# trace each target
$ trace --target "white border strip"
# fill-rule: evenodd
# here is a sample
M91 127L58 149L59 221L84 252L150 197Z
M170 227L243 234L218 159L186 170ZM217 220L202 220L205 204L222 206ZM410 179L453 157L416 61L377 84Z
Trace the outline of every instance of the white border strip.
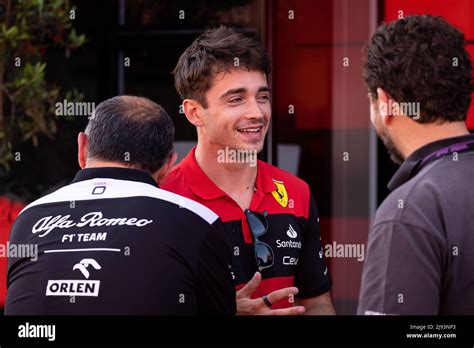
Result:
M49 250L45 250L44 253L53 253L68 252L72 252L91 251L109 251L120 252L121 250L122 249L106 248L84 248L80 249L61 249Z
M22 210L20 214L26 210L37 205L60 202L67 202L93 200L117 198L140 197L150 197L166 201L175 204L196 214L210 224L214 223L219 218L213 211L201 204L185 197L173 193L153 186L153 185L135 181L104 178L96 178L88 180L82 181L65 186L52 193L37 200L31 203ZM93 195L92 190L97 186L104 186L105 190L101 195Z

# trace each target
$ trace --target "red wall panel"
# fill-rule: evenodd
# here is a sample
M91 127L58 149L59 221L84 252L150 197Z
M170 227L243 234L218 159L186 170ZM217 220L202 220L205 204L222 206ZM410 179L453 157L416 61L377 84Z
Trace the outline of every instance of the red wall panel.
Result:
M468 113L467 122L467 128L474 131L474 95L473 93L470 108ZM474 65L474 44L471 44L467 46L467 49L470 55L472 64Z
M322 1L317 3L311 0L299 0L295 2L295 20L297 34L296 41L298 45L325 44L331 44L332 40L332 31L326 29L332 27L332 1Z
M273 63L274 113L279 129L310 130L331 129L331 47L326 41L330 39L332 31L332 17L327 14L331 7L326 3L322 3L309 0L281 0L275 2L274 37L278 39L274 42ZM321 13L322 23L311 23L309 14ZM295 18L290 20L287 13L291 10L295 11ZM294 114L289 113L289 105L294 105Z
M369 219L353 218L338 218L326 219L322 218L320 221L322 245L333 283L331 294L334 299L343 300L358 300L361 282L361 277L363 265L367 250L367 232L370 227ZM334 250L334 246L351 245L359 249L363 244L362 254L361 258L355 255L347 255L344 257L331 256L327 254L328 250Z
M472 20L474 16L474 1L470 0L386 0L385 3L384 15L385 21L390 21L398 19L399 11L403 11L403 16L419 14L430 14L444 17L448 21L462 30L465 34L467 39L474 40L474 21Z
M295 58L298 63L294 67L294 72L291 76L291 90L294 92L292 98L295 109L296 128L301 130L320 129L331 129L331 47L315 48L307 48L303 47L295 50Z

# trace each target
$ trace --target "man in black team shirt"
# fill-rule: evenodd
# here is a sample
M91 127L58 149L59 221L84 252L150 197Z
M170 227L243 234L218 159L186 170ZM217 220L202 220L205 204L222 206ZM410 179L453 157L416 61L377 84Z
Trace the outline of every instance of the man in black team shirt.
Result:
M12 227L10 244L37 244L39 250L37 261L19 257L9 259L8 272L8 291L5 309L6 315L123 314L198 314L205 313L234 314L236 305L230 266L230 251L219 219L211 210L187 198L159 189L157 183L165 176L176 159L172 148L174 131L171 119L162 107L145 98L122 96L110 99L99 104L84 133L80 133L78 139L78 159L81 168L72 183L28 205L21 213Z
M474 246L474 228L472 222L474 207L474 136L469 134L465 122L472 91L472 69L463 34L439 17L425 15L409 17L387 24L381 25L368 43L365 76L371 102L371 117L377 131L395 161L402 164L388 185L392 192L379 208L369 235L368 248L363 274L358 313L366 314L474 314L474 265L472 261Z

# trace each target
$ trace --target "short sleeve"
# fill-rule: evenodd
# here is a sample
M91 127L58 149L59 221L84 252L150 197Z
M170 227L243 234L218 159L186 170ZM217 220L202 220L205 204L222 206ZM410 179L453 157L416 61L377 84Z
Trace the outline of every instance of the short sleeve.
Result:
M363 270L361 289L358 308L358 314L398 314L437 315L439 310L439 302L442 277L443 244L427 232L415 226L396 221L391 221L378 224L372 228L369 234L367 254Z
M226 237L222 222L219 218L217 221L212 224L208 233L202 242L199 253L197 290L198 296L198 310L200 314L217 314L234 315L236 312L236 296L231 274L231 259L230 244Z
M325 262L320 235L319 221L319 217L316 205L312 194L310 193L308 220L302 238L302 249L295 280L295 285L299 290L297 297L302 298L309 298L316 297L330 290L332 285L328 269Z

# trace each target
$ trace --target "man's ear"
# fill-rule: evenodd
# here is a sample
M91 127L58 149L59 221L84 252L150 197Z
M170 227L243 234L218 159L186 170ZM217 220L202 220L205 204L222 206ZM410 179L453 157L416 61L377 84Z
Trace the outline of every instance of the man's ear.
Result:
M81 169L84 169L86 166L86 162L88 154L88 140L87 136L84 132L80 132L78 135L77 141L78 145L78 162Z
M197 127L201 127L203 124L202 116L203 112L202 113L203 108L201 104L197 101L192 99L185 99L182 104L183 108L183 110L187 118L190 123Z
M173 167L177 159L177 154L174 150L167 158L165 162L159 170L152 175L155 180L158 184L159 185L163 183L165 178L169 173Z
M394 102L393 101L393 100L389 94L381 88L377 88L377 89L378 110L381 117L382 122L386 125L390 125L393 120L393 116L390 111L390 101Z

